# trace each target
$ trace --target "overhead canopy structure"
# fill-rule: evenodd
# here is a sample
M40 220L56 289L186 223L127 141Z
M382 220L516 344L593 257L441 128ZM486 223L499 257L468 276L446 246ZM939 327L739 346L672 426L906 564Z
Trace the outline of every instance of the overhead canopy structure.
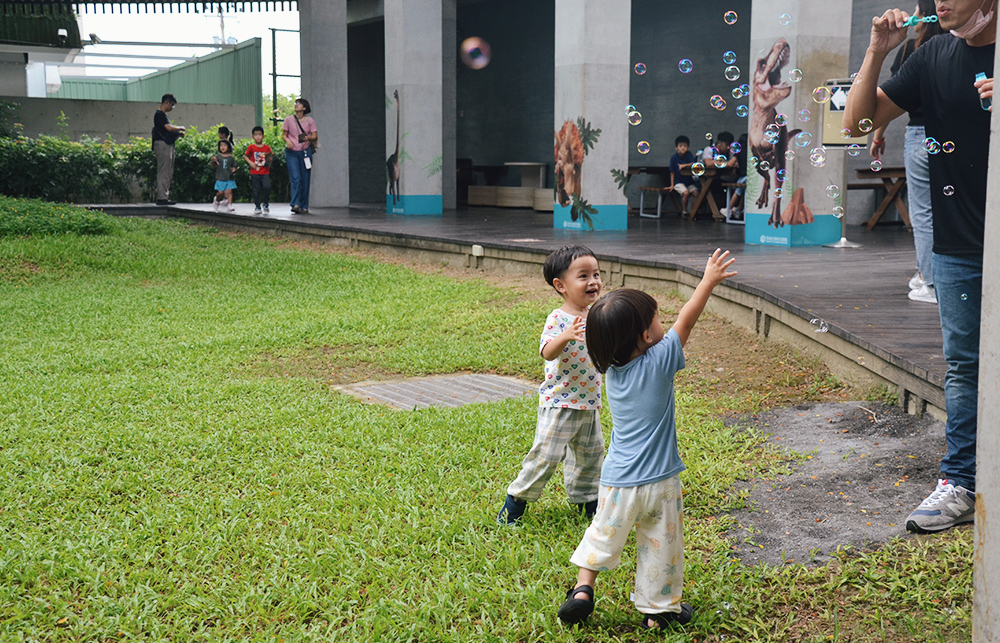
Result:
M201 0L166 0L130 1L114 0L108 2L93 0L0 0L0 15L48 13L54 12L93 13L101 12L122 13L215 13L220 10L244 12L248 11L289 10L295 9L297 5L296 0L234 0L219 2L213 2Z

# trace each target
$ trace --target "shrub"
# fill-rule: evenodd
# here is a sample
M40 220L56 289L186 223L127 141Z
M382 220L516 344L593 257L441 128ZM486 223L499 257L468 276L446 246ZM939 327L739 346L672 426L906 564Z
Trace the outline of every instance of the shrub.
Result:
M36 199L19 199L0 196L0 238L9 237L71 233L83 235L98 235L111 233L119 228L118 222L112 217L100 211L93 211L63 203L52 203Z
M76 143L60 137L44 136L34 139L22 136L0 137L0 194L13 197L36 198L60 202L93 203L151 201L155 198L156 164L149 138L136 137L120 144L110 140L101 141L86 138ZM203 202L211 199L215 173L208 160L218 150L216 128L201 132L192 127L175 145L175 165L170 198L182 202ZM265 130L265 142L276 152L271 169L272 201L286 201L291 197L280 127ZM249 169L245 163L238 164L236 201L250 201ZM240 158L252 139L236 140L235 155Z

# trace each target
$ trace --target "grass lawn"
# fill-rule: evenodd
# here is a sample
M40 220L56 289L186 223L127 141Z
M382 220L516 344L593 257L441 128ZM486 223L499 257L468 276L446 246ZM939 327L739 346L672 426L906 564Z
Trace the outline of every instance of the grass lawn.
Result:
M0 242L0 641L647 641L629 599L635 556L633 544L619 569L600 575L597 610L585 628L564 629L554 614L576 574L567 561L587 523L570 514L560 480L554 479L518 529L499 528L493 520L506 488L532 441L537 400L529 397L494 404L404 412L360 403L330 387L350 380L471 370L539 378L537 343L541 322L559 300L538 280L495 280L418 269L306 244L229 234L172 221L124 221L97 235L13 233ZM970 638L972 531L898 541L877 552L845 552L825 567L748 568L728 558L726 510L744 503L730 488L734 481L788 465L760 446L760 437L722 425L723 415L847 393L816 364L707 317L678 386L679 439L685 463L686 598L696 609L695 622L666 636L669 641L952 641ZM759 371L720 378L711 346L724 335L746 349ZM662 297L665 322L681 302Z

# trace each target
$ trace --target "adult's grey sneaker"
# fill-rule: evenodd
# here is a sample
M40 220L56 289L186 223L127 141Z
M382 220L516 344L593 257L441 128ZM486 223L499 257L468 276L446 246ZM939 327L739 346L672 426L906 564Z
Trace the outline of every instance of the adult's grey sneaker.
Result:
M910 300L934 304L938 304L936 297L934 286L925 283L924 285L916 289L911 290L907 295Z
M908 284L910 290L914 290L918 289L922 286L926 285L926 281L922 277L919 271L916 271L909 281Z
M936 532L951 528L957 525L974 521L975 511L975 494L962 487L954 485L952 481L947 479L939 479L936 489L910 515L906 521L906 529L911 532L923 534Z

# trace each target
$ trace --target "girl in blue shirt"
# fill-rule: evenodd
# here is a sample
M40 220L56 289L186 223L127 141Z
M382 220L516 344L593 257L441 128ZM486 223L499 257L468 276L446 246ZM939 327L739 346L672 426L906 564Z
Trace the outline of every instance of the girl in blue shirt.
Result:
M600 300L590 309L585 338L596 369L605 374L606 397L613 420L611 443L602 468L597 513L569 562L579 567L578 580L557 613L566 624L575 624L587 619L594 609L594 586L598 573L616 567L629 532L636 526L637 556L634 602L643 615L642 629L662 628L673 622L684 624L691 620L691 606L680 602L683 583L683 547L681 486L678 475L684 468L676 447L673 377L685 365L683 347L716 285L738 273L727 271L735 260L728 258L729 252L716 251L707 262L703 278L689 301L683 306L673 327L665 333L658 317L658 305L650 295L633 289L618 289Z

